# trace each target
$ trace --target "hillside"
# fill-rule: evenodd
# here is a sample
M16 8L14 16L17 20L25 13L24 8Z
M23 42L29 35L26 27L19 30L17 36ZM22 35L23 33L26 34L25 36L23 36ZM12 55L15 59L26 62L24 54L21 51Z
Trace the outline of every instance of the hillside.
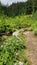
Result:
M2 6L0 2L0 65L37 65L37 1L35 0L27 0L26 2L14 3L8 7L9 6Z

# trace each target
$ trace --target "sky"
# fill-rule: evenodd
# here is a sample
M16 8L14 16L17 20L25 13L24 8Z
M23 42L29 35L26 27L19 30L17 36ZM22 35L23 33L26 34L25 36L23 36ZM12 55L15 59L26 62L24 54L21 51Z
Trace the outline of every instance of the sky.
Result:
M23 2L28 1L26 0L0 0L1 3L6 6L7 5L11 5L12 3Z

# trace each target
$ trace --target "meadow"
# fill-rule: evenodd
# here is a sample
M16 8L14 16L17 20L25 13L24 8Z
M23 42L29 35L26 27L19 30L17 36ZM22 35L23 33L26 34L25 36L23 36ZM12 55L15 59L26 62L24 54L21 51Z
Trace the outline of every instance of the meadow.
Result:
M0 41L2 41L2 44L0 45L0 65L8 65L9 64L9 65L21 65L22 64L22 65L29 65L29 62L27 61L26 54L27 53L27 50L26 50L26 43L25 42L26 41L26 37L23 35L23 33L20 32L20 34L18 36L19 38L21 38L19 39L16 36L10 35L11 34L17 30L24 28L24 31L33 31L35 35L37 35L37 14L36 13L31 15L22 15L22 16L8 17L4 15L3 16L0 16ZM1 35L1 33L4 33L5 35ZM22 39L20 40L20 39ZM22 40L22 41L21 41Z
M25 28L27 28L27 30L34 30L35 31L36 30L37 32L37 14L36 13L32 15L27 15L23 16L25 15L12 17L3 16L3 18L1 15L0 20L0 32L13 32L18 29Z

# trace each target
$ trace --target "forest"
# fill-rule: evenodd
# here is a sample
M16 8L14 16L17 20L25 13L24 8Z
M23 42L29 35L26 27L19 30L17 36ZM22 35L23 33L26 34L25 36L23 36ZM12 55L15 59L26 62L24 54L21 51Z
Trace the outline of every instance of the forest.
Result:
M9 7L7 3L7 6L2 5L0 1L0 65L37 65L37 0L27 0L26 2L22 2L12 3Z
M0 13L3 13L4 15L11 16L24 15L28 14L32 14L32 13L37 11L37 1L35 0L28 0L25 2L13 3L12 5L8 6L9 5L5 6L2 6L0 2Z

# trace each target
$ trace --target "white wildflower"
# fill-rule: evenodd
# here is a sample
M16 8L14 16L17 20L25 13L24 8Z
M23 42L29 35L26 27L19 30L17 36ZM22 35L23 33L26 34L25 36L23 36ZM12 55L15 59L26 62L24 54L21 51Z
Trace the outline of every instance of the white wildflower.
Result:
M16 57L18 55L20 54L17 52L15 52Z
M19 65L24 65L24 63L23 62L19 62Z

